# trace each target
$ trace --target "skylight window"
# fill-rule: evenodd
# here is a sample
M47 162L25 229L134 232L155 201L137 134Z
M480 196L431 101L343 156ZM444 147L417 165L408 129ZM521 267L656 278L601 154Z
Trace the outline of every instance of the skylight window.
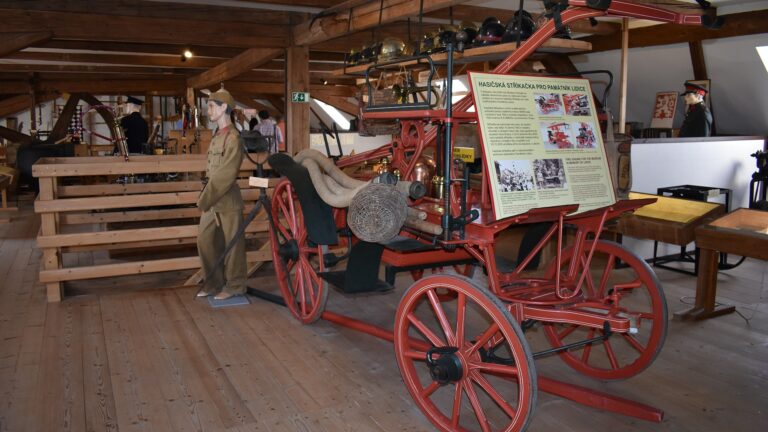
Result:
M768 46L758 46L760 47L756 47L757 52L761 59L766 70L767 73L768 71Z
M340 129L347 130L350 128L350 123L336 108L321 101L317 99L313 99L325 112L338 125Z

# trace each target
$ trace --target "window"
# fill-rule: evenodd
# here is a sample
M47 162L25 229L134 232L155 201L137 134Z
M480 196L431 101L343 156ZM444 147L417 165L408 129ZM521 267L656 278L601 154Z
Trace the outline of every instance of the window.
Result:
M760 57L767 72L768 72L768 46L758 46L760 47L756 47L757 52Z
M350 122L334 107L327 104L317 99L313 99L325 112L338 125L340 129L345 130L349 130L350 126Z

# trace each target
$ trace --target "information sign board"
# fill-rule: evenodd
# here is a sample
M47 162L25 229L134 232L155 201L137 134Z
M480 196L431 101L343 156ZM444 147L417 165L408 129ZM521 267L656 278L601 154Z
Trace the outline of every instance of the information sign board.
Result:
M493 209L497 220L523 213L533 208L578 204L581 212L612 204L616 201L589 82L585 79L523 76L469 72L479 123L484 166L489 178Z

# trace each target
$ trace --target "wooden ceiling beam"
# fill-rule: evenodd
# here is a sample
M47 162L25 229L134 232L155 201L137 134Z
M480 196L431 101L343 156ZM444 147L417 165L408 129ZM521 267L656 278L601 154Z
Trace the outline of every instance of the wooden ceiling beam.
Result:
M33 141L32 137L9 128L0 125L0 138L3 138L11 142L23 143L24 144L29 143Z
M69 73L73 74L73 78L82 73L111 73L124 75L128 74L151 75L159 74L170 75L186 75L203 69L184 69L153 67L133 67L127 68L123 66L110 66L76 65L44 64L26 64L12 63L4 64L0 63L0 71L37 72L54 72Z
M194 57L185 61L181 61L181 56L154 56L119 54L75 53L49 52L38 52L18 52L5 57L10 59L19 60L83 63L118 64L133 66L152 66L182 68L210 68L218 65L222 63L222 59L199 57ZM130 67L124 68L128 71Z
M270 106L264 104L254 99L259 99L263 97L259 95L237 92L232 92L233 96L237 102L249 108L256 109L257 111L266 110L274 117L282 115L281 113Z
M245 49L239 48L196 45L168 44L156 44L121 42L110 42L55 39L42 43L33 45L40 48L71 50L83 50L140 53L164 54L180 56L184 48L189 48L196 56L228 59L242 53ZM316 51L310 50L310 62L334 61L339 62L344 60L344 51L334 52Z
M316 97L320 98L327 97L354 97L356 93L356 88L349 86L336 86L326 85L328 86L318 85L319 86L312 85L310 91L312 97Z
M38 32L30 32L4 33L0 34L0 57L4 57L8 55L21 50L35 44L52 39L53 33L49 31L40 31Z
M256 71L250 71L230 80L241 82L241 81L260 82L282 84L285 80L285 74L283 70L260 70ZM330 72L310 72L310 82L316 84L321 84L323 80L326 80L328 84L341 85L354 85L355 80L348 77L337 77L330 75Z
M191 66L176 67L176 60L159 58L136 56L120 56L116 58L112 56L97 55L92 57L88 54L83 57L57 53L33 53L19 53L13 59L49 61L53 63L4 63L0 62L0 71L37 72L104 73L117 73L125 75L134 74L167 74L194 75L204 71L206 67L210 67L206 61L190 61ZM310 62L310 73L319 77L330 74L332 70L338 69L342 65L334 63L320 63ZM244 74L270 73L275 72L284 75L284 63L280 61L271 61L257 67L259 70L249 71ZM100 64L127 65L126 57L135 57L141 60L129 66L105 66ZM74 62L83 61L87 63L100 63L99 65L81 64L57 64L52 62ZM221 60L217 60L210 65L221 64ZM146 63L147 67L135 66L142 63Z
M187 87L197 89L204 88L213 84L220 83L235 77L275 58L283 54L283 49L273 49L251 48L239 55L204 72L189 78L187 81Z
M283 11L234 7L214 5L168 3L149 1L97 0L62 1L58 0L25 0L21 2L7 2L13 7L14 3L29 11L50 11L72 13L92 13L115 16L136 17L143 17L198 20L201 16L214 21L281 24L286 25L290 23L291 16L298 13Z
M109 129L112 137L118 136L117 131L117 124L115 120L115 116L114 112L104 107L103 103L99 100L93 95L89 93L80 93L81 99L90 105L97 107L96 111L102 118L104 122Z
M338 0L243 0L245 1L255 3L266 3L283 5L312 7L324 9L332 7L340 2Z
M281 117L285 111L286 106L284 98L282 96L272 95L265 95L265 99L274 107L274 109L278 111Z
M275 95L284 96L284 85L280 83L242 82L244 81L226 81L224 85L229 91L240 92L248 94L267 95ZM338 96L345 97L354 96L354 90L347 86L333 86L311 85L310 90L311 96L315 97L315 94L329 96Z
M97 40L79 40L55 39L46 42L35 44L34 47L49 49L105 51L135 53L166 54L180 56L184 49L190 49L196 56L218 58L231 58L243 52L244 48L216 46L205 46L196 44L166 43L161 44L124 42L112 41L108 42Z
M768 20L768 10L755 11L733 14L725 16L725 23L719 30L709 29L702 26L692 26L672 24L667 24L631 29L629 33L629 47L631 48L687 43L698 41L756 34L768 33L768 28L765 24ZM592 52L612 50L621 48L621 39L611 36L593 36L583 39L592 44Z
M32 104L31 96L27 94L8 97L10 98L0 100L0 119L29 109Z
M16 95L21 94L30 94L32 87L28 80L16 79L2 79L0 82L0 94Z
M691 57L691 61L694 73L694 80L704 80L709 78L707 70L702 42L700 41L695 41L693 42L689 42L689 48Z
M117 19L112 15L41 11L29 11L14 9L0 8L0 14L3 18L4 31L9 32L27 31L32 28L53 32L54 38L147 43L217 45L235 47L286 47L288 39L289 29L286 25L272 24L258 24L258 33L255 29L254 24L211 20L202 20L124 16Z
M293 44L301 46L306 45L312 45L352 33L372 28L378 25L399 21L418 14L422 0L384 0L383 9L380 9L380 2L375 1L353 8L351 15L343 11L337 14L307 21L292 27ZM461 4L469 0L423 0L423 11L428 12Z
M185 80L176 78L163 80L155 79L116 79L94 80L82 81L84 80L42 80L35 85L36 92L49 93L55 92L66 93L82 92L103 95L110 95L132 93L144 94L149 93L180 94L184 94L185 90ZM0 81L0 93L4 93L3 88L5 83Z
M78 93L71 93L67 99L64 106L59 114L58 118L52 129L50 134L46 141L52 143L53 143L66 136L67 129L70 124L72 118L76 111L77 106L81 99L81 95Z
M57 72L42 72L35 73L36 81L88 81L105 80L109 81L130 80L151 80L164 81L186 79L185 75L171 75L162 73L156 74L127 74L109 73L89 72L79 73Z

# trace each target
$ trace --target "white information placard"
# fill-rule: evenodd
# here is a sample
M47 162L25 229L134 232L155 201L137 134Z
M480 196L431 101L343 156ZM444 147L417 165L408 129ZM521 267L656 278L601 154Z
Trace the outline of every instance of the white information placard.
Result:
M608 205L616 202L589 81L584 79L523 76L468 72L479 121L484 164L489 177L493 208L497 220L520 214L534 208L579 204L579 213Z

